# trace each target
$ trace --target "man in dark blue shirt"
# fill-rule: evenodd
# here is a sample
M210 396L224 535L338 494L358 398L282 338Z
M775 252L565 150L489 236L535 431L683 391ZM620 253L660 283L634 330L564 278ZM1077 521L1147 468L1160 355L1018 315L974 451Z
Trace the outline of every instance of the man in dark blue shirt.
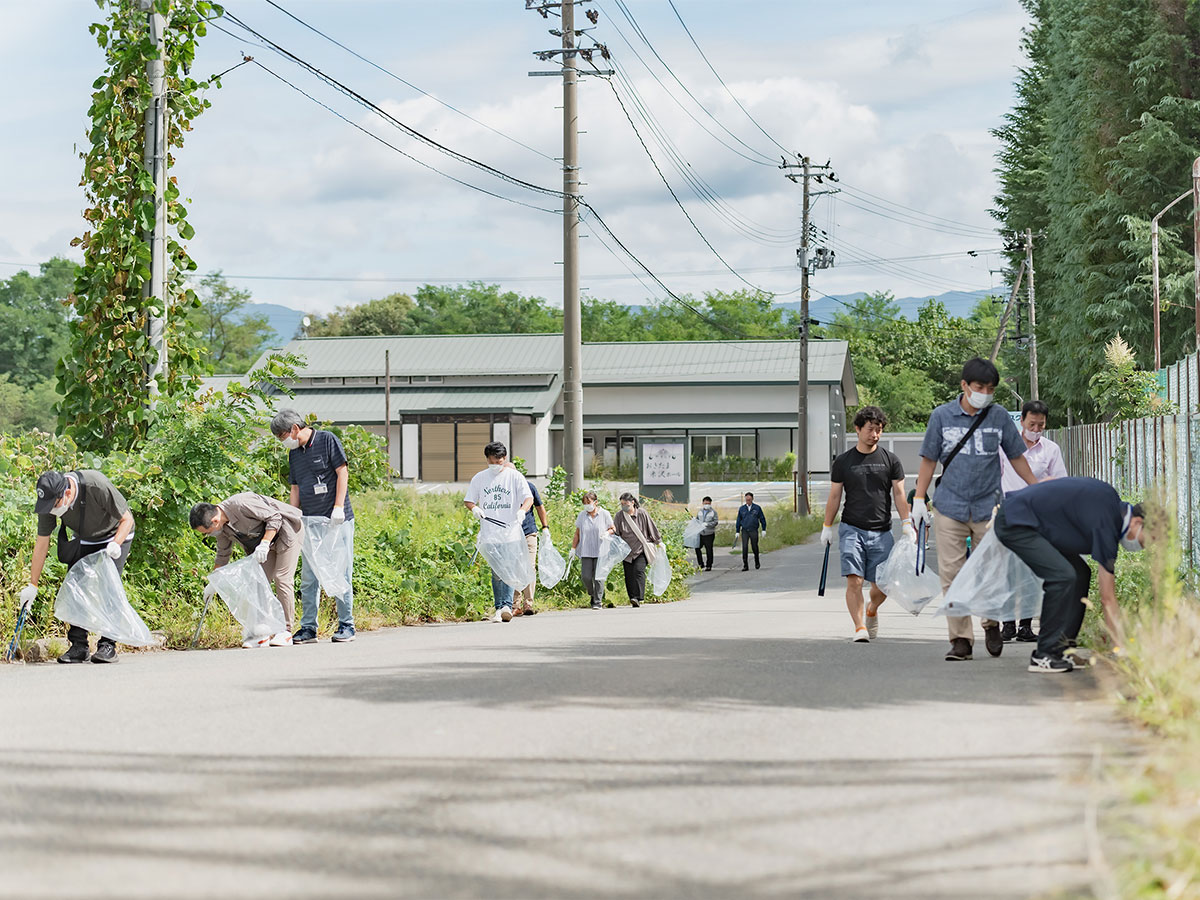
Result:
M748 548L753 547L756 569L760 568L759 552L758 531L760 524L764 535L766 534L767 524L761 507L754 502L754 496L752 492L747 492L744 497L745 503L738 511L735 526L735 536L740 533L742 540L743 571L748 571Z
M1120 641L1120 624L1115 592L1115 563L1119 546L1138 551L1144 546L1144 513L1142 507L1122 501L1114 487L1093 478L1069 477L1035 484L1007 496L993 522L997 539L1023 560L1044 582L1040 634L1029 664L1029 671L1057 673L1071 671L1072 663L1063 656L1069 640L1078 634L1086 608L1082 601L1088 594L1092 572L1081 556L1090 555L1099 566L1098 585L1106 624L1113 642Z
M346 455L339 439L331 432L310 428L295 410L283 409L271 421L271 431L288 450L291 488L290 504L299 508L305 517L326 517L338 530L338 536L344 543L348 562L344 580L349 586L343 595L335 598L339 626L331 639L335 642L354 641L352 570L353 558L354 514L348 495L348 468ZM301 570L301 588L302 614L300 628L292 637L295 644L316 642L320 587L316 573L308 558L303 556Z

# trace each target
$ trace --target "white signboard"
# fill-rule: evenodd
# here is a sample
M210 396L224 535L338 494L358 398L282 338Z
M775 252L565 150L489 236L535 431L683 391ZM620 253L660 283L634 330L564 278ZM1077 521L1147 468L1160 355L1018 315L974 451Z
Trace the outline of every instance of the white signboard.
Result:
M685 461L686 445L680 442L670 443L646 443L642 444L643 460L643 485L667 485L676 486L685 484Z

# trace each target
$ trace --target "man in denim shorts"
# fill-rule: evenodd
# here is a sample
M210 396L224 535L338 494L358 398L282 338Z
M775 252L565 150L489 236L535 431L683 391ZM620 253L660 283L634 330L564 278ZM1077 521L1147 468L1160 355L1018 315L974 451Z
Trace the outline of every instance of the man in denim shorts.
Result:
M854 642L869 642L878 634L878 610L886 597L875 583L877 569L888 557L893 547L891 502L893 498L902 521L905 538L915 539L906 501L903 465L896 456L877 444L888 419L880 407L864 406L855 414L854 425L858 438L856 446L836 458L831 468L831 490L826 506L821 541L827 547L834 541L833 522L845 494L845 506L837 533L842 574L846 579L846 603L855 628ZM863 582L870 583L870 603L866 604L863 595Z

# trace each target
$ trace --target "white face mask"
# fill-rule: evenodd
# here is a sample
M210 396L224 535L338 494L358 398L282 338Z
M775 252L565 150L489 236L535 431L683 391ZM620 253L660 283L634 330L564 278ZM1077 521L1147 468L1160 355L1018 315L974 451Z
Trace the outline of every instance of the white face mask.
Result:
M702 505L702 508L706 510L711 508L711 504L706 503Z
M1136 552L1142 550L1143 548L1139 540L1126 537L1122 537L1120 541L1121 546L1128 551Z
M596 507L594 503L587 503L589 504L584 504L583 508L586 512L590 513L595 511Z
M299 439L289 437L281 439L281 443L286 449L291 450L298 449L300 445Z
M500 472L504 467L502 464L494 463L488 464L488 471L494 474Z
M1042 432L1032 432L1028 430L1023 430L1024 437L1029 441L1035 443L1039 441L1042 436Z
M53 507L50 512L54 517L61 517L71 506L70 502L65 501L60 505Z
M993 402L995 394L973 391L969 391L967 396L968 402L972 407L978 410L983 410Z

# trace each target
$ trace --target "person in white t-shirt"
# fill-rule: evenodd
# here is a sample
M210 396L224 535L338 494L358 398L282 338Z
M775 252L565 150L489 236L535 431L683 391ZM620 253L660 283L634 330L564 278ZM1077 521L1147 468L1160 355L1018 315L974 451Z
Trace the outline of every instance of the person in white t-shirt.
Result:
M1049 410L1048 405L1041 400L1033 400L1023 403L1020 422L1022 438L1027 448L1024 457L1038 483L1068 476L1061 450L1057 443L1044 436ZM1019 627L1016 622L1004 622L1001 634L1003 641L1036 642L1038 636L1032 631L1032 618L1020 620ZM1001 453L1002 476L1001 487L1005 496L1028 486L1016 473L1008 459Z
M507 448L502 442L494 441L484 447L484 454L489 466L472 478L463 503L480 521L481 535L486 537L491 533L503 530L513 523L521 523L534 502L526 478L514 467L507 464ZM513 601L514 589L492 573L492 586L495 611L492 622L509 622L513 616Z

